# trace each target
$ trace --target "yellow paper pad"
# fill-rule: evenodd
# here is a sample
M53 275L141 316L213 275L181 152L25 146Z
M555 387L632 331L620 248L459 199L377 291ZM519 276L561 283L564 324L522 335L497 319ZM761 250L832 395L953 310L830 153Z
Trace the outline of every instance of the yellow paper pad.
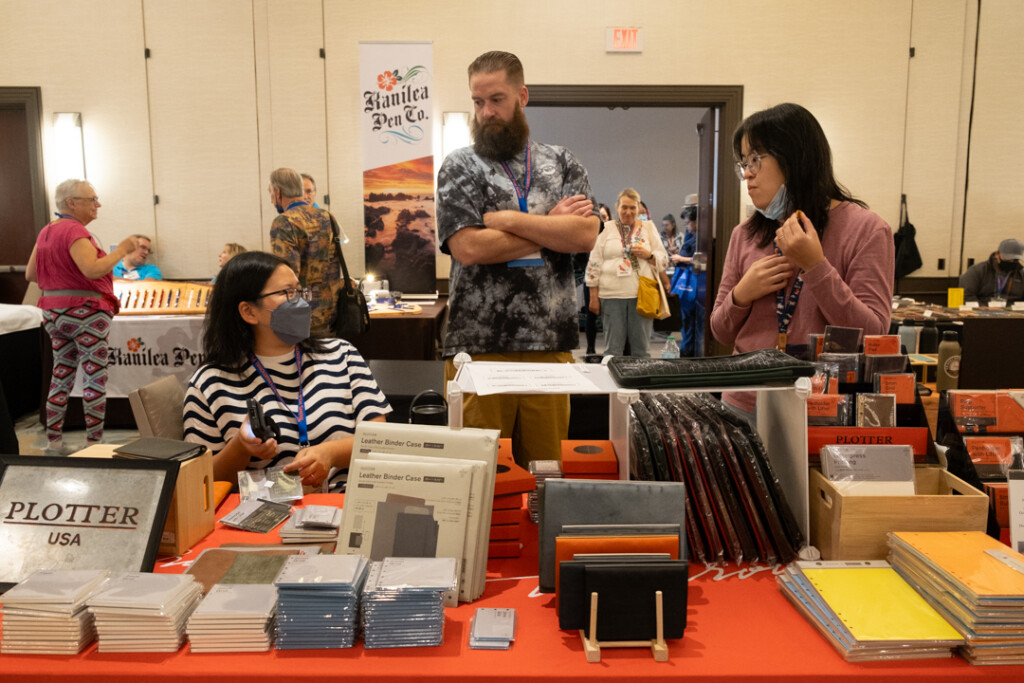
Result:
M901 642L934 640L939 641L962 640L962 636L891 568L879 567L816 569L802 567L802 572L855 638L860 642L883 641Z

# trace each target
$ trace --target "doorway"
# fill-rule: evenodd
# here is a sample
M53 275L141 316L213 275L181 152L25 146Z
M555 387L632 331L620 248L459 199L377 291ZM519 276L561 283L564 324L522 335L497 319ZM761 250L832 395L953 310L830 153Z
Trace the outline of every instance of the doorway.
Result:
M710 159L701 154L697 192L699 196L698 226L706 225L707 245L698 244L698 250L704 252L706 261L703 315L706 323L717 290L731 230L739 221L739 204L731 199L739 196L740 182L732 170L730 135L742 120L743 86L620 86L530 85L530 107L597 107L612 108L655 107L711 110L711 116L698 124L698 134L704 141L702 149L714 149ZM724 355L732 350L705 335L703 355ZM715 128L717 144L707 145L709 128ZM626 135L642 135L643 131L627 131Z
M0 87L0 242L6 246L0 253L0 303L21 304L27 288L24 272L39 230L47 221L47 204L43 172L41 133L41 90L37 87Z

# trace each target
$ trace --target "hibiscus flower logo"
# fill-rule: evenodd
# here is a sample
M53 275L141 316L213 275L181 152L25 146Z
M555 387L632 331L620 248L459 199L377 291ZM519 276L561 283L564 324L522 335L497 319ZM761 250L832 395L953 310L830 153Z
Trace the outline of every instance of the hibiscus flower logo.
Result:
M145 344L140 338L130 338L126 343L128 350L134 353L138 353Z
M377 79L379 88L391 92L398 80L395 73L391 71L386 71L383 73L378 75Z

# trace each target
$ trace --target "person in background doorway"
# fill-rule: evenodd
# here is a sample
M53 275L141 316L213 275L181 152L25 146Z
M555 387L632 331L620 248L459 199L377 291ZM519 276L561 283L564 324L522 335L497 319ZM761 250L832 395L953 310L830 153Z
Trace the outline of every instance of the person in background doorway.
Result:
M140 245L137 236L128 236L108 255L85 228L96 219L101 205L93 186L84 180L69 179L56 186L55 197L58 218L40 231L25 272L26 280L40 284L41 296L37 305L42 309L53 352L53 369L46 407L47 455L66 455L72 450L63 445L63 426L68 401L78 368L83 367L83 403L87 442L91 444L101 442L105 420L108 349L107 341L112 319L119 309L119 303L113 293L112 270L119 260L135 252Z
M131 253L125 256L113 269L113 277L128 280L162 280L162 273L156 265L147 263L148 258L152 255L152 243L148 236L137 234L132 236L137 240L138 247Z
M974 264L959 277L959 286L963 288L965 301L978 301L986 306L992 299L1003 299L1007 305L1024 299L1024 276L1020 259L1024 258L1024 243L1015 239L1004 239L986 261Z
M640 275L657 277L667 264L668 258L656 227L649 221L641 221L639 217L640 195L630 187L621 192L615 204L619 219L608 223L598 237L587 265L586 282L591 289L590 310L602 316L605 345L604 355L622 355L628 338L632 357L649 358L649 346L654 320L642 316L636 311Z

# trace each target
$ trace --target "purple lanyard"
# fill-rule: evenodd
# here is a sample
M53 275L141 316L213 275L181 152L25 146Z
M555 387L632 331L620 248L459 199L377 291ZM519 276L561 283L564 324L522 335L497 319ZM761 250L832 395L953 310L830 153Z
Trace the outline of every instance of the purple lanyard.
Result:
M267 383L280 403L296 418L299 434L299 445L301 449L308 446L308 434L302 387L302 364L300 350L296 345L295 354L298 377L298 385L297 394L298 412L292 411L290 407L283 399L266 369L255 355L251 355L251 362L258 372Z
M787 300L784 293L785 287L775 292L776 302L776 309L778 325L778 337L777 346L778 350L785 352L787 341L788 328L792 320L803 286L802 274L798 274ZM783 255L777 244L773 243L774 253L779 256Z
M528 213L527 199L532 183L532 154L529 142L527 142L525 153L525 186L520 186L506 161L502 161L501 165L503 169L512 183L516 193L521 213Z
M1008 282L1011 278L1012 274L1008 274L1002 278L996 273L997 287L996 294L1002 294L1004 289Z

